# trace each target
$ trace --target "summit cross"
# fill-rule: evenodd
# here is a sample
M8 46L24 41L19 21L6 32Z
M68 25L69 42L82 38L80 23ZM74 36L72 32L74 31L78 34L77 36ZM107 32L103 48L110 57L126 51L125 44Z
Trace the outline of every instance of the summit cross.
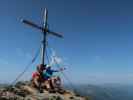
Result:
M23 19L20 21L23 22L23 23L28 25L39 30L41 30L42 34L43 32L42 38L41 51L41 64L45 64L44 60L45 62L45 54L46 48L47 36L48 34L53 35L60 38L64 38L63 37L62 35L57 33L50 30L49 31L48 24L48 11L45 7L43 14L43 19L44 17L43 22L43 26L40 26L30 21Z

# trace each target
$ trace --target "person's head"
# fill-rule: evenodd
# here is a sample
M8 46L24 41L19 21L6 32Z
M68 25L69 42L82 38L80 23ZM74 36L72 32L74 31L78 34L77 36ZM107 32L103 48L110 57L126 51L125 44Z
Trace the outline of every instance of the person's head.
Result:
M41 73L46 69L46 65L42 64L41 64L37 66L37 71Z
M47 64L46 69L51 69L51 67L52 66L48 65Z

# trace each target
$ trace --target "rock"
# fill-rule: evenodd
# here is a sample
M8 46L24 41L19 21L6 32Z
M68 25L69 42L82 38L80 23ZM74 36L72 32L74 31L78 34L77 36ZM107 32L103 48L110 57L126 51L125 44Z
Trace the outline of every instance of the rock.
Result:
M6 91L8 92L5 92L2 96L1 94L0 100L2 99L3 100L24 100L24 98L13 93Z
M12 86L4 87L0 89L0 100L89 100L79 96L76 96L76 94L74 92L62 89L59 89L53 93L54 92L49 93L51 92L44 90L43 93L41 93L36 89L30 86L29 86L28 82L19 82L14 86Z

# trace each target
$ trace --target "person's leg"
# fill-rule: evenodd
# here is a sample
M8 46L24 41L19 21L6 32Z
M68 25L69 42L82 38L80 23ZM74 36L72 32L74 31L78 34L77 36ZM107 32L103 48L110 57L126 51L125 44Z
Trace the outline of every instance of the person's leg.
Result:
M54 82L56 87L59 88L61 85L61 81L60 77L56 76L58 77L55 77Z
M31 82L30 86L37 89L38 88L36 84L35 83L35 79L32 79Z
M49 82L51 89L54 89L54 80L52 76L49 80Z
M61 86L62 85L61 78L59 77L57 77L58 84Z
M51 88L50 87L49 80L45 80L45 85L47 90Z

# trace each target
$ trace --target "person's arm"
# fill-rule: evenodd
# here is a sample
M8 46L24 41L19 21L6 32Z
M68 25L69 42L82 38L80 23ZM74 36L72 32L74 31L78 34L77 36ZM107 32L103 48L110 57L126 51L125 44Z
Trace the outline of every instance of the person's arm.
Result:
M58 70L62 71L66 70L66 68L61 68Z
M52 70L52 72L59 72L61 70Z
M58 72L63 71L67 68L61 68L58 70L51 70L54 72Z
M39 77L36 76L34 79L34 82L37 87L39 87L39 85L38 81Z

